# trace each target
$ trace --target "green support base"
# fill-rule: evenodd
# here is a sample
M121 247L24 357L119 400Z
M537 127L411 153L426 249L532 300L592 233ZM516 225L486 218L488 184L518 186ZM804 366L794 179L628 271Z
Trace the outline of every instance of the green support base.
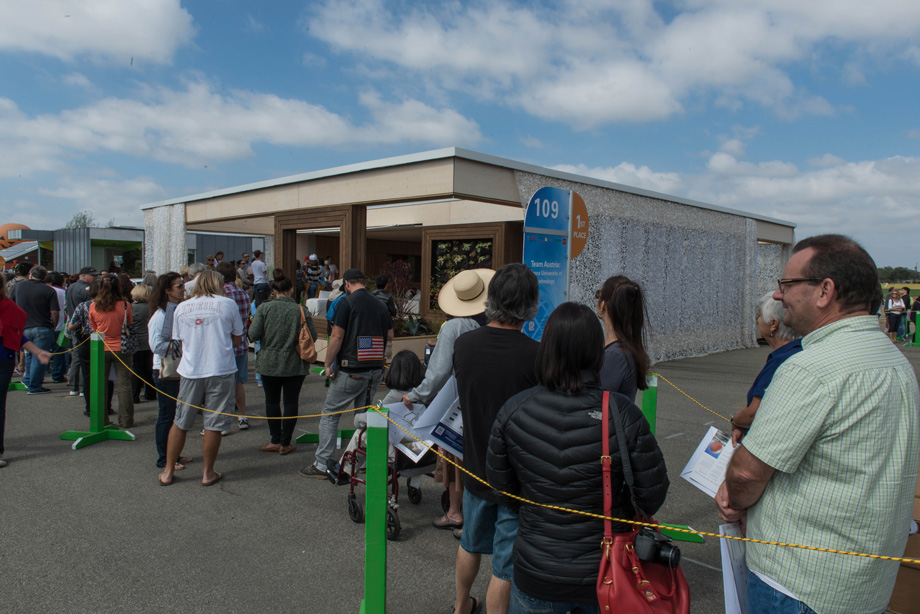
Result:
M307 432L295 439L295 443L318 443L319 439L318 433ZM339 441L337 447L341 447L341 440L349 440L355 432L355 429L338 429L338 437Z
M681 529L690 529L690 527L686 525L670 524L660 523L660 527L661 533L673 539L672 540L693 543L704 543L704 540L702 536L694 533L689 533L678 531L669 530L668 527L673 527Z
M101 431L67 431L58 436L62 440L73 440L72 449L76 450L93 444L108 440L134 441L137 437L129 431L123 431L113 425L108 425Z
M100 442L110 440L135 441L137 437L129 431L123 431L114 425L105 425L106 410L104 404L106 393L106 380L104 376L104 357L103 336L99 333L93 333L90 342L90 384L86 391L90 396L90 422L88 431L66 431L60 435L58 439L74 441L72 449L76 450Z
M15 391L20 390L24 391L28 389L26 386L20 382L10 382L8 389L8 391Z

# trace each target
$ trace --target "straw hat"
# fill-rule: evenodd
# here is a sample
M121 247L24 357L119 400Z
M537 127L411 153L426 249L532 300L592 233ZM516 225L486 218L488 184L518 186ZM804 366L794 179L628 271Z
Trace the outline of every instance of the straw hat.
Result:
M345 293L341 289L344 280L338 279L332 282L332 290L326 300L330 303L340 296Z
M441 310L449 315L457 317L467 317L482 313L485 309L488 285L495 273L493 270L481 268L462 271L449 280L442 288L438 296L438 304Z

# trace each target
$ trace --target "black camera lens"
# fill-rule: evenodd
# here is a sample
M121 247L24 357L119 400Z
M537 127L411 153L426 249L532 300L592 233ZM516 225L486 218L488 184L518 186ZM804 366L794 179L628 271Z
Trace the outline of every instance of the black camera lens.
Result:
M659 562L668 566L669 568L674 569L678 567L680 563L680 558L681 554L679 548L671 544L661 544L658 559Z

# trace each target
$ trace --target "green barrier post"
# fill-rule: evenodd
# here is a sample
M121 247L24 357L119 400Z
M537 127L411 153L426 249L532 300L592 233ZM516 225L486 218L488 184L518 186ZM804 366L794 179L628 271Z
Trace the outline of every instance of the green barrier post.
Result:
M104 369L104 336L100 333L93 333L90 342L90 387L91 392L90 425L90 431L66 431L58 437L63 440L73 440L72 449L76 450L92 444L107 440L116 440L135 441L135 436L129 431L123 431L114 425L105 425L105 407L107 374Z
M658 381L658 377L654 375L646 375L647 389L641 392L641 410L648 422L652 433L655 434L656 429L657 411ZM677 541L696 543L704 543L703 537L696 534L668 530L668 526L685 529L690 529L685 525L669 524L661 523L661 533Z
M906 347L920 347L920 311L915 314L915 329L913 339L912 341L905 344Z
M295 443L318 443L319 439L318 433L306 432L295 439ZM350 440L355 432L355 429L339 429L337 437L337 448L341 448L343 440ZM309 371L312 373L318 373L322 374L324 371L323 367L314 367Z
M8 388L8 392L9 391L29 390L26 386L20 382L14 382L10 381Z
M366 444L367 448L365 543L365 570L364 597L361 603L360 614L385 614L386 606L386 546L387 492L387 471L388 421L385 415L370 409L367 416ZM386 412L386 409L378 405L379 411Z
M641 392L641 411L649 423L652 434L655 434L656 429L657 407L658 379L656 375L646 375L647 389Z

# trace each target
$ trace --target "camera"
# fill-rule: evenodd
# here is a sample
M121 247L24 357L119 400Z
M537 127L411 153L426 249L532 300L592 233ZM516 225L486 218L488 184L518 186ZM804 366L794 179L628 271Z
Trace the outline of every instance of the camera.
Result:
M680 562L680 549L673 544L670 538L647 527L641 527L635 541L635 550L639 560L658 563L673 569L678 567Z

